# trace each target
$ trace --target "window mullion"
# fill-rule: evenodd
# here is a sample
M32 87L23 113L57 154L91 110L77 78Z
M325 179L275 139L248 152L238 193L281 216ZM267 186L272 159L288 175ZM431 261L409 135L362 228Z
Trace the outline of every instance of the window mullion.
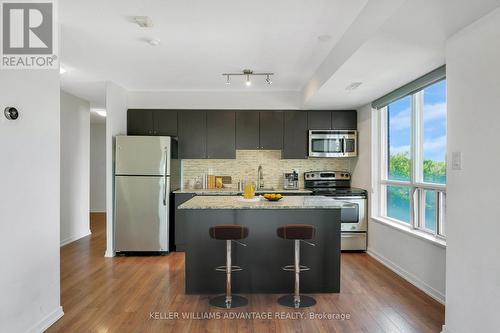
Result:
M421 183L423 180L423 163L422 159L423 155L423 110L423 92L419 91L413 95L412 102L412 162L413 160L412 167L413 165L412 174L412 184Z
M422 117L423 95L421 91L412 95L411 124L411 152L412 164L411 181L414 195L412 197L413 209L412 207L413 217L412 226L414 229L418 229L422 228L424 215L422 209L423 204L426 200L422 200L423 191L416 185L422 181Z
M387 148L388 142L388 109L389 108L385 107L380 110L380 118L379 116L380 122L379 124L380 128L380 157L381 155L380 164L380 179L384 180L388 179L388 146Z
M380 168L379 173L380 180L387 180L388 176L388 150L387 146L388 140L388 107L384 107L384 108L380 110L379 123L379 130L380 134L379 139L379 154L380 158L379 165ZM379 214L386 216L387 214L387 187L379 181L378 188L380 192L379 201Z
M436 192L436 209L435 213L436 217L436 225L435 236L437 236L441 234L441 225L442 227L441 220L441 203L442 197L441 192Z

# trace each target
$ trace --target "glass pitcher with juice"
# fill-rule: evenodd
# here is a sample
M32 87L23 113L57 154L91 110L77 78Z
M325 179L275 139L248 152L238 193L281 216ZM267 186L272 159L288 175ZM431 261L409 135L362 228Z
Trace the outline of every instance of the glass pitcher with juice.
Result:
M255 185L254 183L250 181L246 181L245 183L244 181L243 193L243 197L246 199L253 199L255 195Z

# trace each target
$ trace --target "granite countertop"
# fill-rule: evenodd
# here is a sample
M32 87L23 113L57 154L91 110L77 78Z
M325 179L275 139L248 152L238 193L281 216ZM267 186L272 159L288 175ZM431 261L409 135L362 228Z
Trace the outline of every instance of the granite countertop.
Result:
M322 196L285 196L279 201L272 202L262 198L258 201L243 201L241 196L221 196L196 196L179 206L178 209L337 209L350 207L354 204L343 202Z
M235 189L228 189L222 188L224 189L182 189L174 191L173 193L191 193L199 195L237 195L241 195L243 191L239 191ZM290 190L280 189L275 190L268 190L264 191L256 190L256 193L280 193L286 195L287 193L292 194L303 194L307 195L312 193L312 191L305 189Z

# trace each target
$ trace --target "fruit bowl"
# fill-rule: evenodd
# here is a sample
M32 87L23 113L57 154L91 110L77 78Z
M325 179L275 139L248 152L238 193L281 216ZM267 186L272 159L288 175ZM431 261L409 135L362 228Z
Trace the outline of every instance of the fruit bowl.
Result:
M277 201L281 200L283 196L280 194L274 194L267 193L263 194L263 196L266 200L271 201Z

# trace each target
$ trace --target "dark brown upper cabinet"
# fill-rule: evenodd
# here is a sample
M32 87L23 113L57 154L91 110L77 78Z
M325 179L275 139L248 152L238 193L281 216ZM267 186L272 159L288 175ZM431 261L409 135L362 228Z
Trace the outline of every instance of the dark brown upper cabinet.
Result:
M331 111L309 111L307 112L308 122L308 129L311 130L327 130L332 129L331 125L332 121L331 115Z
M206 158L207 139L207 112L198 110L194 111L188 110L178 111L178 136L179 158L184 159L202 159Z
M141 135L164 136L177 136L177 111L173 110L161 110L139 109L129 109L127 112L127 135Z
M308 121L307 112L303 111L286 111L284 114L284 123L283 148L282 159L304 159L308 157L308 127L307 123Z
M357 111L353 110L349 110L351 111L332 111L332 129L357 129Z
M307 112L308 114L308 130L318 130L341 129L357 129L357 111L353 110L339 111L333 111L311 110Z
M177 111L173 110L161 110L157 111L152 111L155 135L166 136L178 136L178 115Z
M283 111L259 111L260 121L259 119L260 127L260 149L277 150L281 150L283 147Z
M235 136L236 115L235 111L207 111L207 159L233 159L236 157Z
M127 110L127 135L155 135L154 133L153 110L132 109Z
M248 111L236 111L236 149L244 149L251 150L260 149L259 112L250 110Z

